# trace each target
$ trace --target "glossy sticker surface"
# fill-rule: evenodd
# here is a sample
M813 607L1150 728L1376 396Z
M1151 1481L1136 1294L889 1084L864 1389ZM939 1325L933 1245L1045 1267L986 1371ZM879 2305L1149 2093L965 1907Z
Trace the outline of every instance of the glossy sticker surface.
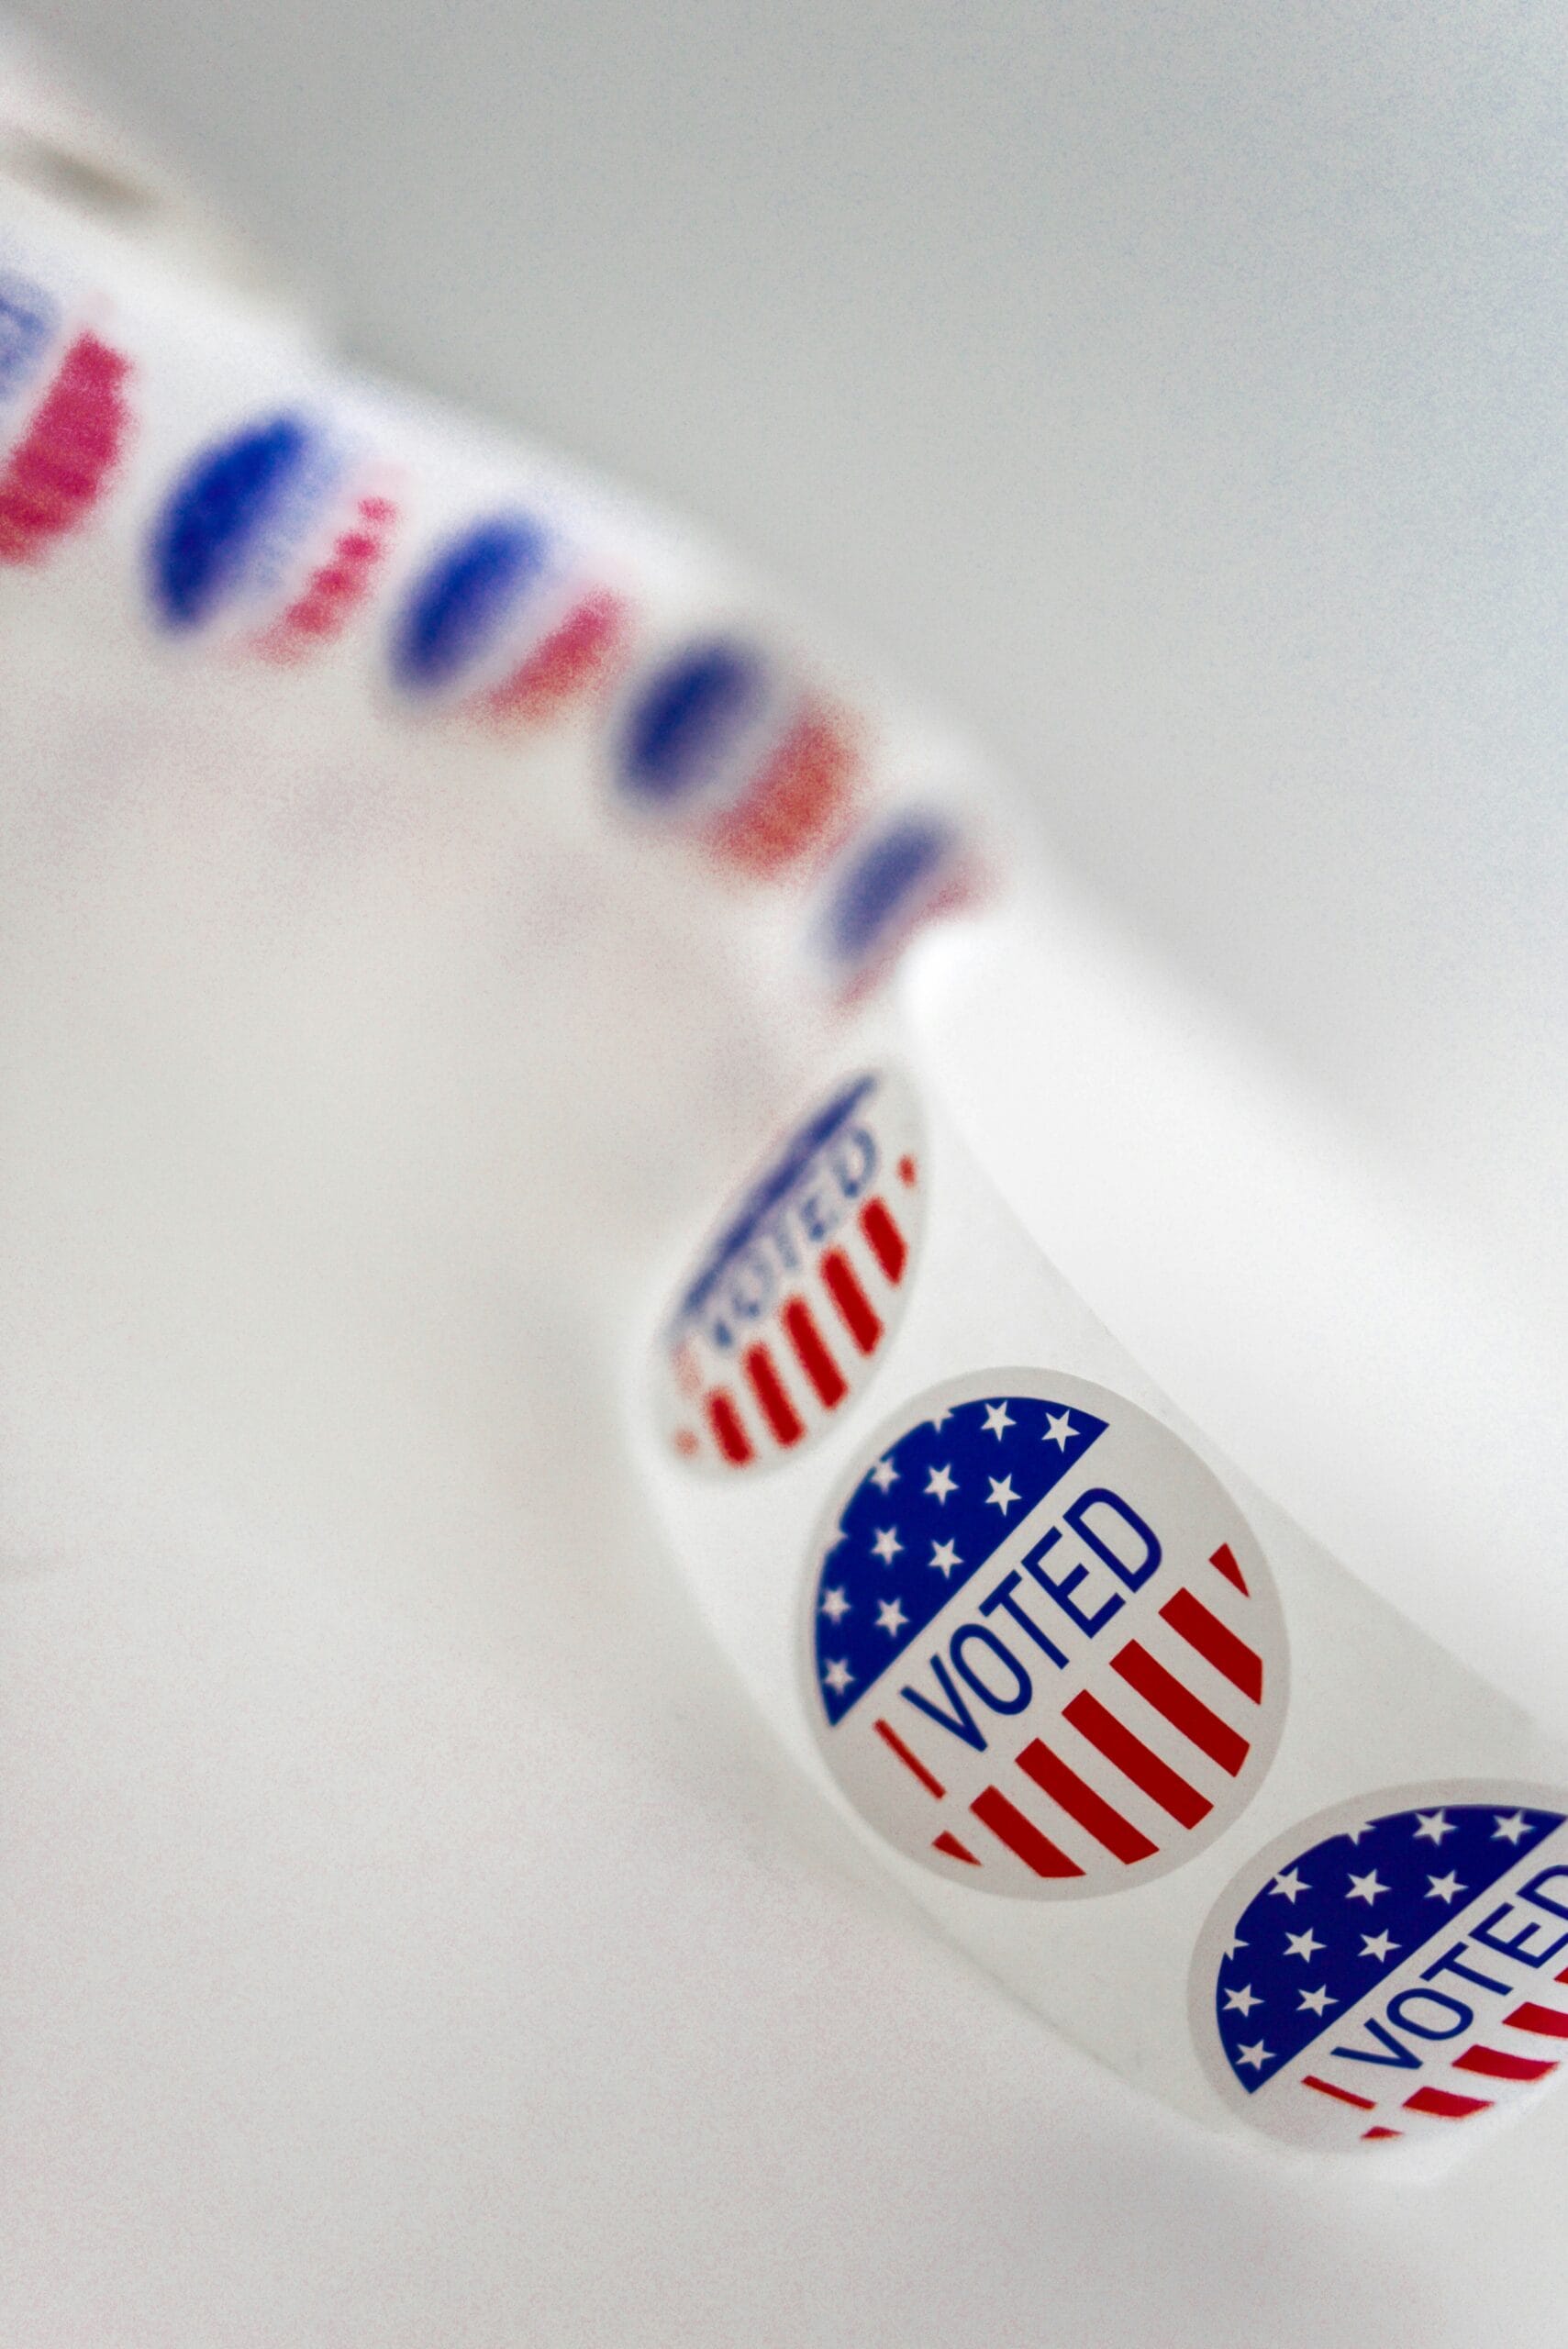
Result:
M925 1394L888 1428L834 1500L811 1564L802 1637L808 1709L830 1771L853 1807L908 1857L973 1888L1012 1898L1071 1898L1115 1892L1178 1866L1236 1820L1260 1785L1277 1744L1287 1695L1284 1626L1263 1557L1240 1510L1214 1475L1172 1431L1117 1394L1060 1373L1011 1370L956 1379Z
M1568 2062L1568 1792L1462 1782L1394 1790L1338 1806L1277 1839L1241 1872L1213 1911L1195 1956L1191 1986L1192 2021L1206 2066L1228 2101L1266 2132L1307 2148L1350 2151L1451 2132L1543 2089Z
M923 1205L920 1139L913 1097L902 1078L884 1071L847 1080L773 1152L761 1174L732 1206L680 1296L658 1343L655 1374L657 1406L667 1444L692 1466L723 1474L754 1471L801 1453L839 1417L877 1368L912 1283Z

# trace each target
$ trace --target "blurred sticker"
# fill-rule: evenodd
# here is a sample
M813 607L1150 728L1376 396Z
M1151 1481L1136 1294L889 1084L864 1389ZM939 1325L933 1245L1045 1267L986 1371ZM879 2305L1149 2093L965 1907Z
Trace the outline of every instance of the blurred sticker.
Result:
M1280 1836L1243 1869L1213 1910L1195 1951L1190 1989L1193 2026L1206 2067L1227 2100L1262 2129L1300 2146L1333 2152L1440 2134L1540 2093L1568 2062L1568 1794L1516 1786L1454 1782L1387 1791L1340 1804Z
M106 493L122 458L133 425L128 397L130 361L75 317L71 306L23 273L0 263L0 565L35 565L85 522Z
M852 1806L902 1853L955 1882L1011 1898L1073 1898L1119 1891L1179 1866L1235 1821L1257 1790L1277 1747L1287 1696L1284 1624L1262 1555L1240 1509L1210 1471L1171 1430L1115 1393L1055 1372L1001 1371L953 1380L927 1393L897 1417L836 1496L809 1575L802 1645L813 1727L832 1775Z
M398 510L369 454L327 420L304 412L284 411L251 421L200 452L176 482L153 525L147 559L154 615L167 633L183 636L217 634L280 664L300 662L335 639L368 597L384 562Z
M389 658L394 680L408 699L437 707L458 707L502 729L546 723L600 684L621 653L629 611L622 596L587 575L581 554L550 522L531 511L509 510L482 517L453 536L429 558L415 579L394 624Z
M629 806L695 839L717 862L754 879L781 878L828 851L847 827L858 781L859 753L847 715L806 685L791 667L753 643L717 635L693 640L667 655L638 680L623 712L614 753L617 786Z
M668 1445L694 1466L728 1474L769 1465L808 1447L869 1380L897 1322L910 1282L921 1220L923 1172L916 1107L905 1081L885 1071L848 1081L785 1141L728 1213L682 1294L659 1341L656 1366L658 1405Z
M916 932L929 922L970 906L982 890L979 865L968 835L951 817L934 812L905 810L885 818L856 838L829 869L807 919L807 959L830 994L847 1004L879 985Z

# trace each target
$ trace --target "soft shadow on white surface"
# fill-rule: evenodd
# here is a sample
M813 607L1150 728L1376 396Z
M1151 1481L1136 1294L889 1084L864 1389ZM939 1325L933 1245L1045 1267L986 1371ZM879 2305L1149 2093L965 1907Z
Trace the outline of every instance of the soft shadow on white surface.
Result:
M505 807L476 766L427 760L428 801L399 803L396 774L276 760L285 724L261 693L219 788L167 792L170 744L139 761L89 717L69 759L95 819L70 828L47 788L11 803L10 869L26 881L6 942L0 1062L8 1106L0 1335L6 1356L6 1546L56 1565L1 1581L7 2087L0 2102L4 2332L22 2349L168 2340L271 2349L461 2343L1145 2342L1473 2349L1507 2315L1511 2344L1555 2343L1565 2256L1556 2225L1568 2123L1561 2100L1443 2186L1402 2193L1226 2146L1178 2123L1078 2056L856 1880L858 1864L764 1742L695 1624L624 1475L609 1401L625 1275L682 1196L702 1197L743 1105L747 1066L690 936L662 951L657 900L622 898L595 860L509 860ZM293 814L338 786L351 807L306 886ZM173 766L195 781L207 715L245 687L187 680ZM641 974L640 1025L604 1021L622 950ZM574 979L543 1017L535 945ZM617 925L549 924L561 906L616 907ZM586 1048L573 1017L605 1030L574 1086L558 1063Z

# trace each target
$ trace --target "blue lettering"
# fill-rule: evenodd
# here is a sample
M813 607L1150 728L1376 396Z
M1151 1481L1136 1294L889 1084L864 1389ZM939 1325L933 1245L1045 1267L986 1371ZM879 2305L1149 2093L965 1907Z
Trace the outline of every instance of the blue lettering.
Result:
M1506 1901L1473 1930L1473 1938L1489 1949L1533 1967L1541 1967L1568 1945L1568 1932L1562 1934L1544 1950L1535 1951L1526 1945L1544 1929L1534 1920L1525 1918L1522 1930L1512 1939L1498 1939L1492 1929L1509 1913L1513 1904Z
M1378 2021L1369 2020L1364 2027L1388 2052L1383 2054L1338 2044L1330 2051L1334 2055L1365 2063L1406 2068L1420 2068L1420 2057L1393 2037L1392 2033Z
M1017 1571L1011 1571L980 1605L980 1614L988 1617L999 1608L1005 1610L1040 1648L1059 1666L1065 1667L1067 1657L1029 1616L1012 1595L1018 1586L1020 1578Z
M996 1634L982 1626L970 1624L954 1632L949 1647L953 1664L977 1695L995 1710L1012 1715L1027 1708L1033 1691L1029 1675ZM997 1694L970 1662L967 1651L977 1644L998 1661L1012 1685L1010 1694Z
M1162 1564L1162 1547L1152 1530L1119 1496L1106 1488L1091 1488L1063 1510L1063 1519L1098 1555L1110 1571L1133 1590L1140 1589ZM1092 1530L1086 1520L1091 1509L1108 1509L1141 1547L1143 1556L1134 1564L1124 1558L1117 1549Z
M979 1752L986 1751L988 1742L976 1724L969 1707L956 1687L945 1663L940 1655L931 1656L930 1667L951 1709L947 1710L907 1684L900 1691L900 1695L931 1720Z
M1558 1878L1568 1887L1568 1866L1554 1865L1540 1872L1520 1889L1518 1898L1548 1909L1563 1920L1568 1921L1568 1907L1563 1907L1559 1900L1548 1898L1540 1887Z
M1390 2001L1387 2012L1390 2022L1422 2038L1439 2040L1451 2038L1469 2029L1474 2021L1474 2012L1471 2007L1441 1991L1415 1987L1403 1992ZM1437 2008L1442 2015L1455 2019L1447 2021L1445 2027L1437 2027L1418 2021L1407 2010L1417 2004Z

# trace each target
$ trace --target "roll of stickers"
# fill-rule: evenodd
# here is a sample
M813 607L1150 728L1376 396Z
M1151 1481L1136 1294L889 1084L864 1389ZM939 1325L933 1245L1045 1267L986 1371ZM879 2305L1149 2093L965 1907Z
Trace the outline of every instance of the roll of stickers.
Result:
M1427 2168L1550 2086L1568 2051L1568 1769L1522 1714L1331 1562L1156 1392L1016 1221L944 1113L938 1070L920 1085L887 1056L846 1071L764 1156L670 1286L629 1404L643 1472L714 1631L795 1758L922 1910L1029 2005L1135 2083L1212 2125L1256 2130L1283 2145Z
M996 869L973 755L894 695L856 685L711 551L550 461L340 380L285 321L19 194L0 236L0 619L15 641L93 642L143 735L217 677L240 726L285 691L293 728L322 727L416 781L434 729L499 763L520 829L550 826L639 862L649 888L692 888L735 974L822 1076L812 1098L657 1275L628 1401L629 1447L715 1634L799 1765L924 1914L1041 2015L1132 2081L1199 2120L1286 2146L1408 2165L1461 2150L1550 2085L1568 2054L1568 1767L1514 1707L1335 1565L1155 1391L1008 1210L944 1108L943 1077L890 985L907 942L936 918L983 904Z

